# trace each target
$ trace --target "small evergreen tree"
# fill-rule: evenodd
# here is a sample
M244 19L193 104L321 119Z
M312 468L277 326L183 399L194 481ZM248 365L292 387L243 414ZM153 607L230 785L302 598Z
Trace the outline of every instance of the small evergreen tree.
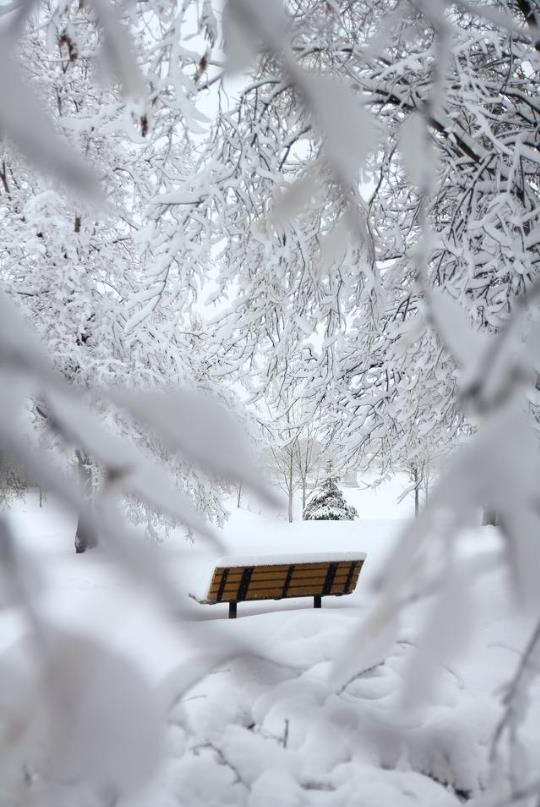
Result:
M351 520L357 517L357 510L352 506L348 505L342 493L338 488L335 477L328 476L320 487L315 490L310 497L305 508L303 516L305 520Z
M16 498L23 496L27 489L27 483L23 471L9 460L4 454L0 452L0 511L8 508Z

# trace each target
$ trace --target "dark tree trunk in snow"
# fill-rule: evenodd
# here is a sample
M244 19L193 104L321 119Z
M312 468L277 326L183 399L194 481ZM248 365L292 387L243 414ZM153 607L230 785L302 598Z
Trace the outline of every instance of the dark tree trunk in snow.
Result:
M498 526L497 511L490 509L485 509L483 513L483 519L482 524L485 525Z
M430 472L429 463L425 463L424 466L424 503L426 507L428 505L430 488Z
M419 513L420 505L420 484L419 479L418 470L415 466L413 469L414 492L415 517L417 517Z
M289 452L288 482L288 519L289 523L293 523L293 492L294 494L293 485L293 462L294 458L292 448Z
M87 500L91 498L92 481L90 461L88 457L81 450L76 450L76 457L82 495ZM74 544L76 553L82 553L91 548L95 547L97 544L96 536L88 531L78 518Z
M241 505L242 483L238 485L237 504L237 508L239 509Z

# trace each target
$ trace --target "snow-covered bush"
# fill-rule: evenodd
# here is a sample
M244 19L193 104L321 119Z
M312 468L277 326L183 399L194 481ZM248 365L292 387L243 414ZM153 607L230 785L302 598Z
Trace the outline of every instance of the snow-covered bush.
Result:
M357 510L352 506L348 505L342 493L337 486L336 479L332 477L328 477L319 488L314 491L310 497L305 508L303 516L305 520L351 520L357 517Z

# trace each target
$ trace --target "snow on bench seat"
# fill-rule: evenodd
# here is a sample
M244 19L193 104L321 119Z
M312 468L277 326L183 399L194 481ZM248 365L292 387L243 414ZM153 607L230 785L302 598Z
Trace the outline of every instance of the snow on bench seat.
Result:
M338 561L336 562L359 560L364 561L366 558L366 553L356 551L352 552L283 553L274 555L264 554L245 556L234 556L230 555L219 558L216 562L216 567L257 566L264 566L286 564L331 562Z

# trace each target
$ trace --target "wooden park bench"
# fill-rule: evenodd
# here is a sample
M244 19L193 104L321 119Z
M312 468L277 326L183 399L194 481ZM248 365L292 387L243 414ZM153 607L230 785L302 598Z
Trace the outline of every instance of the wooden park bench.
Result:
M297 556L286 561L282 558L266 557L262 559L226 560L220 562L214 569L206 598L198 601L205 604L229 603L229 618L236 618L238 602L303 597L313 597L315 608L320 608L324 596L340 596L351 594L355 589L361 569L366 557L364 553L346 554L335 553L331 555L316 555Z

